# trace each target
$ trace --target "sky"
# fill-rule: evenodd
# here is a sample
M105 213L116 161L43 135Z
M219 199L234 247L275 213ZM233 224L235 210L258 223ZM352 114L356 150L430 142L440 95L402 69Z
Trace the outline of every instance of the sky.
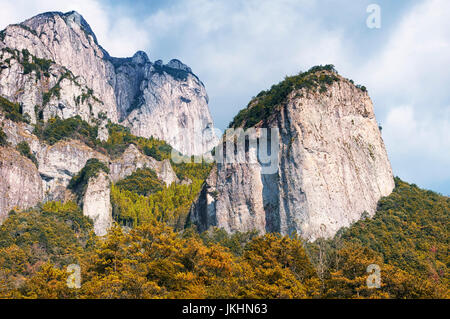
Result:
M450 0L405 0L401 1L351 0L169 0L161 1L75 0L68 2L57 0L0 0L0 29L11 23L17 23L44 11L78 11L88 21L102 46L113 56L131 56L138 50L146 51L152 61L161 59L167 62L175 57L190 66L206 86L210 100L210 109L217 128L224 129L240 109L244 108L251 98L284 78L319 64L334 64L340 74L366 86L373 101L378 122L383 128L382 133L395 175L409 182L450 196ZM371 14L366 8L375 3L380 9L380 28L368 28L367 20Z

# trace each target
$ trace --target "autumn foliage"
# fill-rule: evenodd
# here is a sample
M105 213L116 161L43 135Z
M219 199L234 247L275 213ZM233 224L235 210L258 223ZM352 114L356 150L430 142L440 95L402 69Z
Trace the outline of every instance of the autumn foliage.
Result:
M174 211L188 207L188 201L178 201L176 189L165 188L147 196L136 194L140 199L152 198L162 210L148 212L148 218L137 218L138 223L125 227L116 223L107 236L100 239L94 236L91 223L74 203L48 203L26 212L12 212L0 228L0 298L184 298L189 299L214 298L448 298L448 238L446 234L450 202L448 198L410 185L397 179L394 194L380 201L378 212L372 219L365 219L339 232L334 239L305 243L295 234L289 237L276 234L239 233L231 235L220 229L212 229L200 235L193 227L185 228L174 224L172 219L162 216L175 216ZM81 289L71 289L66 284L69 274L66 268L71 264L80 265L82 282ZM369 288L367 266L377 264L381 270L381 283L379 288ZM138 216L145 217L147 213L142 212Z

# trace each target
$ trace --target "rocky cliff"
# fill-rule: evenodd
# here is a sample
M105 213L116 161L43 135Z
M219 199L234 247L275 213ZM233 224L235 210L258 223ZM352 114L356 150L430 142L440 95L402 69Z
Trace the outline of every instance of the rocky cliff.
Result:
M164 182L168 186L174 182L178 183L179 181L174 171L173 170L169 160L161 161L161 162L154 159L141 153L134 144L131 144L119 158L114 160L110 161L110 167L111 177L114 182L124 179L138 169L145 168L149 168L155 171L159 179Z
M94 158L106 164L109 169L110 174L89 181L87 189L80 201L83 207L83 212L94 219L95 232L101 236L105 234L112 222L109 193L110 185L105 181L116 182L127 177L140 168L149 168L155 171L159 179L167 185L180 182L172 168L170 161L158 161L140 152L135 145L131 144L119 157L114 159L88 146L81 141L72 139L59 141L52 146L39 139L33 134L33 127L25 123L17 123L5 118L0 110L1 129L6 136L9 147L0 147L0 194L4 194L0 202L0 224L7 216L9 211L14 208L31 208L40 202L76 200L74 194L67 188L72 178L84 168L88 160ZM28 143L31 152L36 158L36 164L23 156L14 149L18 144L24 142Z
M112 225L113 218L112 217L112 206L110 200L110 195L111 179L105 172L100 172L98 176L90 178L83 198L83 215L90 217L94 223L94 231L97 236L105 236Z
M146 137L153 136L166 141L179 151L187 155L201 154L211 149L216 143L211 116L208 107L208 98L203 84L189 67L177 60L172 60L167 65L159 61L152 63L144 52L137 52L132 58L115 58L110 56L98 43L95 35L85 20L76 12L63 13L57 12L50 12L39 15L19 24L9 26L0 33L0 94L12 101L21 103L24 114L28 114L31 123L57 116L63 119L79 115L87 122L99 124L102 140L107 138L105 127L108 120L128 126L135 135Z
M273 100L286 86L290 90L279 104L273 106L272 111L261 119L249 118L240 123L241 127L252 121L256 128L279 128L279 140L269 142L280 144L276 158L277 170L274 174L265 174L261 163L219 163L208 178L198 199L191 208L190 218L202 230L215 226L223 228L229 232L257 230L261 232L279 232L283 234L298 233L307 240L333 236L341 227L348 226L364 214L373 215L379 199L390 194L394 187L394 182L391 168L374 112L372 103L365 89L360 87L330 71L324 70L288 80L294 83L291 88L289 82L280 83L276 88L251 102L248 109L240 114L258 114L261 100ZM227 152L236 140L236 134L224 138ZM261 138L260 130L256 134Z
M43 193L41 179L35 165L29 159L25 158L12 148L6 147L0 147L0 224L6 218L10 210L15 208L20 209L25 209L33 206L41 201Z
M168 160L161 162L143 154L132 144L120 157L112 158L76 139L64 139L51 145L34 135L35 126L43 126L52 118L68 119L78 116L92 126L98 128L97 138L103 141L108 139L107 123L114 123L129 127L132 134L144 137L153 137L164 140L185 155L201 154L213 148L216 143L211 116L208 107L208 98L204 85L188 66L175 59L166 64L161 61L151 62L146 53L139 51L131 58L113 58L100 46L89 24L76 12L47 12L18 24L10 25L0 33L0 97L5 98L0 109L1 127L10 146L2 149L0 182L1 186L0 223L12 207L28 208L42 201L65 201L74 197L67 188L71 179L83 169L89 159L95 158L107 165L112 174L90 181L82 202L85 214L94 218L96 234L104 234L111 223L111 217L107 181L116 182L130 175L139 168L150 167L167 186L179 181ZM35 164L13 149L24 143L28 145ZM19 109L14 112L10 109L15 102Z

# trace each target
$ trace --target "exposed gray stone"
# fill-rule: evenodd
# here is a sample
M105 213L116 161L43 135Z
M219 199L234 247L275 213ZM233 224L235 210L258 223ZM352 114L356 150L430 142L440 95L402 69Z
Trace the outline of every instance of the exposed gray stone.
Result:
M0 147L0 224L5 220L10 210L14 208L20 209L24 209L32 207L39 203L43 196L41 179L35 165L28 159L22 156L15 150L9 147Z
M78 140L64 140L53 145L49 145L41 141L31 133L32 127L24 123L16 123L4 118L0 111L0 120L9 143L13 147L22 142L27 142L32 152L37 158L39 169L29 160L20 156L17 152L10 148L2 148L2 158L11 159L5 162L11 164L1 164L0 170L1 178L0 194L5 194L10 187L14 190L3 196L0 205L0 221L5 218L12 207L29 208L40 202L55 201L65 201L69 199L73 199L73 195L67 190L70 180L83 169L89 159L95 158L109 165L111 174L108 178L115 182L125 178L140 168L149 168L155 171L159 179L168 186L173 183L180 183L169 161L158 161L141 153L132 143L119 158L112 160L107 156L91 148ZM102 216L107 216L107 212L97 212ZM26 194L22 198L22 191ZM104 221L103 217L99 218Z
M97 236L105 236L112 225L113 220L112 217L112 206L110 200L110 195L111 179L107 174L102 171L97 176L90 178L83 198L83 214L91 218L94 223L94 231Z
M38 58L48 59L56 62L51 68L49 77L41 77L35 72L24 75L22 66L14 60L10 66L5 63L0 75L0 95L7 97L13 101L22 103L25 112L29 113L34 124L36 120L35 106L44 107L42 94L59 84L59 95L53 95L46 104L44 110L44 120L54 116L66 118L78 115L90 123L100 122L100 139L107 139L105 127L107 120L128 126L135 135L146 137L152 136L166 141L176 149L187 155L200 155L212 149L217 141L213 131L212 119L208 107L208 98L204 87L200 80L193 74L191 69L178 60L172 60L166 66L160 61L151 63L146 53L140 51L130 58L113 58L97 43L97 39L86 21L76 12L63 13L57 12L49 12L37 16L17 25L11 25L6 28L4 40L0 44L0 48L5 47L21 51L25 49ZM68 70L74 75L74 79L66 78L60 82L61 76ZM6 52L0 60L4 61L10 58Z
M261 232L279 232L283 234L298 233L307 240L332 236L342 227L348 226L359 219L365 211L372 216L376 210L376 206L379 199L390 194L394 186L392 171L373 110L373 106L368 94L358 89L347 80L340 78L324 94L293 91L289 96L284 106L269 119L258 125L268 127L278 127L280 131L280 144L278 173L271 175L261 174L261 166L257 164L234 164L220 165L212 171L196 203L192 206L190 215L192 220L202 231L214 225L223 228L229 232L257 230Z
M44 198L45 201L64 200L66 189L70 181L76 174L82 170L88 160L92 158L96 158L104 162L108 163L110 158L92 149L81 142L76 140L61 141L51 146L43 144L40 152L37 156L39 164L39 172L43 178Z
M156 160L141 153L134 144L131 144L119 158L110 162L110 172L113 182L119 181L129 176L138 169L147 168L154 170L161 181L163 181L168 186L173 183L179 181L171 166L170 161L167 160L162 162Z

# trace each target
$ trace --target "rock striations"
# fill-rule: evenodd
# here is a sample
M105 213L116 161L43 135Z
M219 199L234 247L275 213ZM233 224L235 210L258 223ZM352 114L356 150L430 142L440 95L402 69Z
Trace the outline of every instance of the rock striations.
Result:
M390 194L394 187L393 175L370 98L364 88L357 87L350 81L330 72L336 81L314 89L293 89L282 102L276 106L272 114L258 123L255 127L274 127L279 129L278 171L274 174L262 174L261 165L244 163L220 164L212 171L198 199L191 208L190 218L202 231L214 226L223 228L229 232L257 230L261 232L279 232L283 234L297 233L307 240L332 236L342 227L347 226L361 218L362 214L374 215L379 198Z
M42 191L42 185L40 176L36 167L30 160L23 157L16 151L10 148L0 147L0 194L2 194L0 198L0 224L7 217L10 210L16 209L25 209L33 206L41 201Z
M65 139L48 145L33 134L33 129L55 118L68 119L76 116L98 128L98 139L108 140L108 123L124 125L136 136L160 138L185 155L199 155L207 153L217 144L204 85L188 66L177 60L151 62L146 53L139 51L131 58L113 58L103 49L86 21L76 12L48 12L8 27L0 33L0 107L1 132L0 165L0 223L11 209L31 207L42 201L66 201L74 196L67 188L70 181L83 169L90 159L96 159L104 163L108 170L90 178L79 201L85 214L94 220L95 232L102 237L112 224L110 185L145 167L152 169L166 185L191 182L178 180L169 160L159 161L142 153L132 144L118 157L112 158L101 150L77 140ZM372 215L380 198L389 194L394 186L392 172L370 98L365 89L338 75L331 66L314 68L295 77L289 77L269 91L260 93L233 121L233 127L276 128L280 134L270 139L269 146L278 146L270 155L276 159L275 171L268 172L259 162L219 162L212 171L190 213L190 219L203 231L214 225L230 232L257 230L261 232L298 233L308 240L334 235L341 227L348 226L365 214ZM250 143L243 156L261 160L257 153L264 148L262 130L255 130L258 143ZM230 149L241 137L242 132L226 136L227 146L221 150L235 155ZM14 114L5 112L5 108L17 108ZM20 148L28 143L31 154ZM216 156L223 153L216 147Z
M77 12L62 13L58 12L49 12L34 17L20 24L10 25L0 33L0 95L14 102L20 102L24 112L34 124L38 118L45 121L56 116L64 119L79 115L86 121L99 124L103 139L107 138L105 126L108 121L128 126L133 134L145 137L152 136L166 141L183 154L190 155L198 155L212 149L216 143L211 115L208 106L208 98L203 84L189 67L177 60L172 60L167 65L159 61L152 63L144 52L138 52L131 58L113 58L99 45L95 36L88 24Z
M172 168L170 161L158 161L142 153L135 145L131 144L120 157L114 159L93 149L85 144L77 140L66 140L60 141L53 145L49 145L39 139L31 133L32 127L24 123L17 123L4 118L0 115L0 120L3 126L2 130L6 134L10 147L0 147L0 194L6 194L0 202L0 223L7 216L9 211L14 208L29 208L40 202L55 201L66 201L75 197L67 188L71 179L84 168L88 160L94 158L106 164L110 170L110 174L104 177L90 180L86 193L81 201L84 212L91 214L96 211L99 217L99 225L94 221L95 230L97 234L104 234L112 221L111 213L106 202L109 202L109 184L105 183L105 179L116 182L129 176L139 168L148 168L155 171L159 179L167 185L174 183L181 183ZM37 159L37 166L12 148L22 142L26 142ZM105 188L104 192L99 191L101 187ZM98 210L101 208L108 208L108 210ZM103 203L96 206L97 201Z
M91 218L94 223L94 231L97 236L105 236L112 225L112 207L110 199L110 190L111 180L109 176L102 171L96 177L92 177L89 181L83 198L83 214Z
M103 173L89 181L85 194L79 201L83 206L83 212L94 219L95 231L98 235L104 235L112 222L110 198L110 184L128 176L138 169L147 167L155 171L159 179L167 185L180 182L168 160L161 162L143 154L133 144L118 158L111 158L77 140L63 140L51 145L40 140L33 133L35 124L43 124L54 118L68 119L78 116L92 126L98 126L98 139L104 140L108 139L107 123L120 124L129 128L132 134L146 138L153 137L163 140L185 155L200 155L210 150L216 145L217 139L213 133L213 125L208 106L208 98L204 85L191 69L176 59L164 65L161 61L151 62L146 53L140 51L130 58L113 58L99 44L95 35L83 17L76 12L47 12L34 17L19 24L10 25L0 33L0 96L20 106L21 121L14 121L0 110L1 129L6 135L8 144L1 148L0 165L0 224L11 209L31 207L42 201L64 201L75 197L67 188L71 179L83 169L89 159L95 158L106 164L111 173ZM13 149L23 141L29 145L30 151L36 159L34 163Z

